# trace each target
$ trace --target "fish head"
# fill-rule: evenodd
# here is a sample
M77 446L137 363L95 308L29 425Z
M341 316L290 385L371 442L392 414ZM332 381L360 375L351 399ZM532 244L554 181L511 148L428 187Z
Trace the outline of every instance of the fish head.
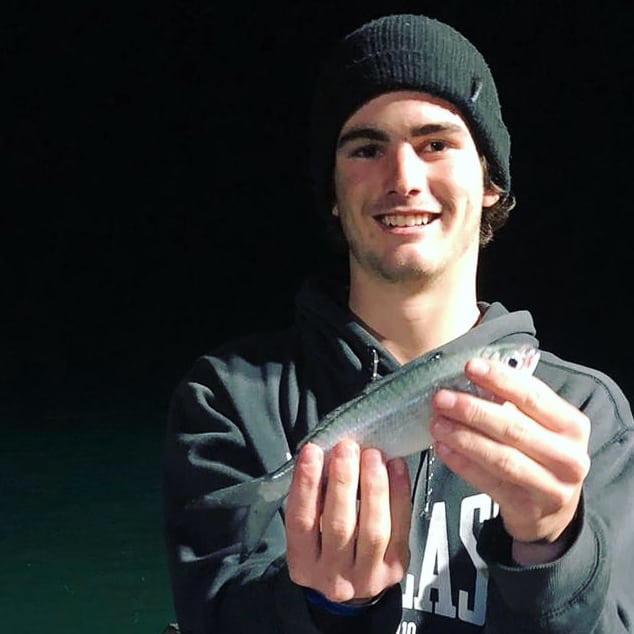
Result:
M538 348L529 344L503 343L484 348L479 356L500 362L519 371L531 374L533 373L539 361L540 355Z

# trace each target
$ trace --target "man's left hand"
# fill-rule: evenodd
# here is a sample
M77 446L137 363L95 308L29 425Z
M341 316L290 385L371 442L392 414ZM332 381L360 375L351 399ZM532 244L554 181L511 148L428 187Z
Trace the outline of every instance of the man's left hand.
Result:
M527 565L554 560L568 547L567 530L573 520L579 504L583 482L591 466L588 451L590 424L588 417L557 394L538 378L515 370L497 361L473 359L465 366L465 373L471 381L494 395L495 400L487 400L465 393L441 389L433 397L434 417L431 424L435 453L444 464L476 489L487 494L498 504L505 528L514 540L512 556L517 563Z

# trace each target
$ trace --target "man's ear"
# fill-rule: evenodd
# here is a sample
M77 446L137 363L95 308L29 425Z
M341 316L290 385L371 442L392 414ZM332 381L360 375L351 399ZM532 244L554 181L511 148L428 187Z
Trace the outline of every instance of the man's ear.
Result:
M484 190L483 194L482 207L486 208L491 207L499 201L500 197L500 193L496 191L493 187Z
M337 217L339 216L339 212L337 204L335 203L332 208L331 213L333 216Z

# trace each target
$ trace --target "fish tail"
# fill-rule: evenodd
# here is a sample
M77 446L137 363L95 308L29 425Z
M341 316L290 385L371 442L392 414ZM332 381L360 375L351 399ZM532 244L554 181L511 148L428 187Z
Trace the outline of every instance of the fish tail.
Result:
M288 492L292 476L294 461L290 460L274 472L265 475L230 487L209 493L192 500L187 507L191 509L236 508L247 508L241 534L241 561L246 560L255 550L275 514L281 506Z

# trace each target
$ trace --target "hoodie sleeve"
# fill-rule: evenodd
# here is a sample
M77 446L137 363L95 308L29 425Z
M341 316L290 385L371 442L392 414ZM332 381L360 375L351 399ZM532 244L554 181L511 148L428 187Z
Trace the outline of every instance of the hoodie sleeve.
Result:
M599 373L579 370L575 381L559 390L563 396L580 407L590 418L592 426L590 446L591 468L584 484L583 500L578 517L577 537L567 551L557 560L548 564L524 568L508 565L510 538L505 532L500 518L489 520L483 528L479 542L479 552L488 565L490 573L486 632L493 634L509 632L510 622L514 633L546 634L574 632L578 634L614 634L634 632L634 594L630 581L634 563L634 505L631 500L634 489L634 425L629 404L619 388L607 377Z
M240 561L240 531L244 509L188 509L187 503L202 495L260 475L275 462L282 464L286 444L279 421L272 421L269 403L277 402L265 381L257 380L247 365L208 357L199 360L188 376L176 389L171 399L162 461L163 521L169 573L176 616L181 632L188 634L218 634L255 631L266 633L294 632L309 634L315 633L301 590L286 581L284 528L281 513L274 517L256 553L245 562ZM309 625L280 627L283 618L284 622ZM252 408L249 422L244 420L246 407ZM284 597L280 596L279 588L284 588Z
M292 394L280 399L280 379L270 367L262 374L262 368L235 359L226 365L223 360L206 358L200 360L188 377L177 388L170 403L168 427L164 446L162 471L164 531L170 580L177 622L183 634L232 634L239 632L258 632L262 634L314 634L343 631L349 634L395 631L400 613L400 590L396 591L361 618L333 617L310 610L302 588L290 581L285 557L286 547L282 510L275 515L256 551L245 561L240 561L240 535L244 514L242 509L189 509L186 503L202 495L260 475L285 462L288 446L277 403L283 400L286 405L294 400Z

